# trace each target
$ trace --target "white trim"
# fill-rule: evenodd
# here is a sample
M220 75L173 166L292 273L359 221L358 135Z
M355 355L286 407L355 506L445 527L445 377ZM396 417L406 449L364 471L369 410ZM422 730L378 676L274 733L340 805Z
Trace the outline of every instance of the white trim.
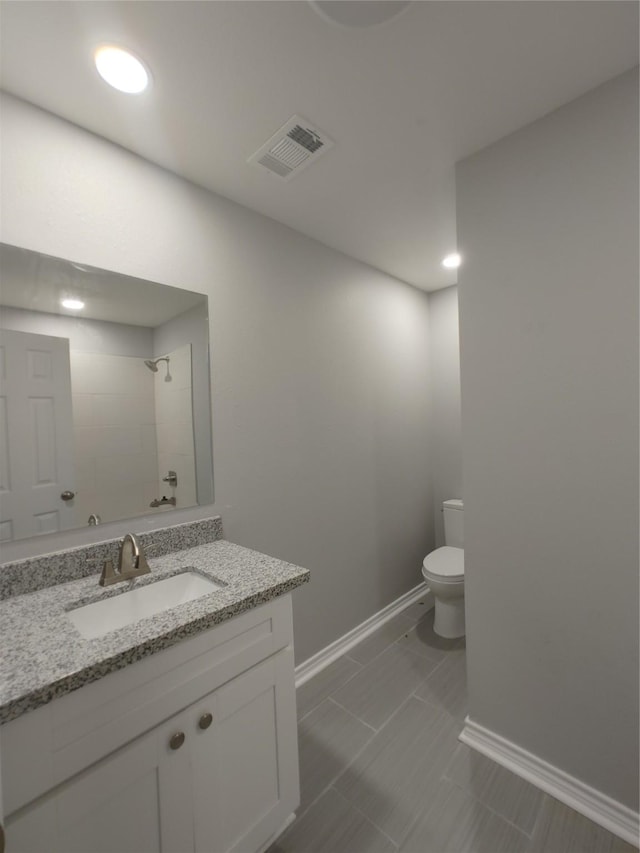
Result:
M425 605L425 613L433 608L435 601L426 584L421 583L403 595L338 639L296 667L295 672L295 686L298 688L375 631L388 621L412 604L428 595Z
M511 771L631 844L637 845L640 826L638 813L551 764L467 717L458 739Z

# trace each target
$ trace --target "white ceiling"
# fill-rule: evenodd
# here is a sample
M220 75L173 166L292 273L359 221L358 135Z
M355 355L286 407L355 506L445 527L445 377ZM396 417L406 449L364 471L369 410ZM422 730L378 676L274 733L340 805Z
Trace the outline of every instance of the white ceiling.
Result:
M325 20L304 0L242 0L195 2L62 2L2 2L1 8L2 85L6 90L117 143L189 179L427 291L454 283L456 274L440 268L441 257L456 247L454 163L631 67L638 63L638 3L605 1L414 2L393 21L365 29L341 27ZM333 138L336 146L288 183L245 162L294 112L303 116ZM143 96L124 95L108 88L98 77L90 61L95 45L108 41L124 45L140 55L152 69L154 84Z
M207 301L206 296L189 291L85 266L16 247L0 244L0 306L68 316L84 320L91 319L154 328ZM62 307L60 303L63 298L81 299L85 304L80 313Z

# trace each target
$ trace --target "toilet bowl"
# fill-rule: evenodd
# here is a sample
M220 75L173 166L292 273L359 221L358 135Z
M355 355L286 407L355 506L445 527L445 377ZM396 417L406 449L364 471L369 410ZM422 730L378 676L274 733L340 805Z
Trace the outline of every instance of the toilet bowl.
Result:
M453 639L465 636L464 585L464 550L458 547L444 546L430 553L423 561L422 574L435 599L434 632L444 638Z
M456 499L451 499L443 502L445 546L436 549L425 557L421 573L435 598L434 632L441 637L451 639L465 636L464 585L464 548L463 501Z

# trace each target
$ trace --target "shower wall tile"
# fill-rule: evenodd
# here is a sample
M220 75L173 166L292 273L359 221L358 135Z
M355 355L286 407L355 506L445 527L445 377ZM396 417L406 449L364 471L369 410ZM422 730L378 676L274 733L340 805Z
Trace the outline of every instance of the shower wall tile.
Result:
M157 427L158 447L159 452L164 453L176 453L182 455L193 455L193 430L191 420L187 422L159 423Z
M76 466L88 459L95 459L95 429L91 426L74 426L74 447L76 462Z
M166 354L169 358L169 382L161 367L154 377L155 389L155 413L159 470L157 490L159 496L176 497L177 506L190 506L197 503L194 442L192 415L192 388L191 345L188 344ZM173 488L161 480L169 470L175 471L178 479L178 486Z
M185 422L191 422L192 399L191 386L188 387L168 390L164 389L164 393L158 395L156 403L156 411L157 423L170 423L175 421L180 418Z
M96 461L94 457L87 457L80 459L76 459L75 478L75 484L76 494L82 494L86 492L95 492L96 488Z
M72 404L73 420L74 426L82 427L83 426L92 426L94 422L94 411L93 413L94 397L90 394L80 394L72 393Z
M70 350L70 366L72 381L72 387L74 395L91 395L94 391L94 379L91 373L90 358L90 354Z
M152 375L140 358L83 352L71 350L70 357L72 384L75 393L124 395L135 396L144 394L146 389L150 388L149 382Z
M156 454L152 452L132 454L124 454L118 457L117 466L111 456L97 457L95 461L95 480L97 490L116 490L125 486L154 482L157 475L157 463ZM154 448L145 448L151 451Z
M95 427L94 444L96 456L119 456L143 452L144 445L142 428L138 426L121 427L107 426L105 427Z
M153 425L155 420L154 403L151 385L148 394L143 395L107 394L99 394L93 395L93 408L95 423L105 426Z
M159 363L157 374L149 371L141 358L72 351L71 359L77 475L75 509L77 525L86 525L89 514L96 513L105 521L154 513L149 503L156 498L176 496L178 507L194 506L197 502L192 414L191 346L186 345L168 353L154 355L169 355L168 372L166 363ZM178 487L173 489L161 480L171 469L178 473ZM166 511L165 507L158 507L157 514Z
M151 424L145 424L140 427L143 446L150 448L153 447L155 452L157 452L157 436L155 426Z
M74 504L76 524L85 525L90 514L95 512L104 521L149 514L149 503L156 495L155 483L157 479L154 392L154 375L145 366L141 358L72 351L70 355L74 413L74 434L76 473L76 497Z

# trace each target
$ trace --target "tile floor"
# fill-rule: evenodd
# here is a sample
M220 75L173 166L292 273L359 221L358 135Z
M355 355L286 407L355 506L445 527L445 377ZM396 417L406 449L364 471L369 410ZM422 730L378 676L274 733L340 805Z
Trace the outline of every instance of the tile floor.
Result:
M267 853L482 853L633 853L634 848L457 740L467 709L464 641L445 641L433 633L433 610L425 613L424 604L417 602L298 689L301 802L295 821Z

